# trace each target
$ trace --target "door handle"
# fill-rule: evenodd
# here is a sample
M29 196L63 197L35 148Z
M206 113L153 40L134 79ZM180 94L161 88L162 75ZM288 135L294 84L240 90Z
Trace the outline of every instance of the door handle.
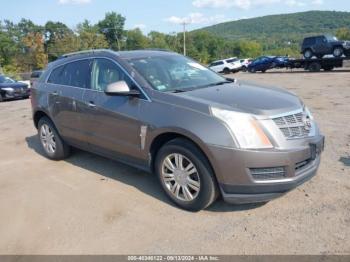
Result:
M96 104L95 106L94 102L90 101L88 104L89 107L92 108L96 108Z
M58 96L59 95L58 91L55 91L51 93L53 96Z

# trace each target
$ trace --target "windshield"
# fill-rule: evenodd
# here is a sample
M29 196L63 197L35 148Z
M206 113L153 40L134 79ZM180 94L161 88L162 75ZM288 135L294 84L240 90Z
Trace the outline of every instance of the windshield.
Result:
M2 76L0 74L0 83L14 83L17 82L8 77Z
M329 40L327 41L333 41L331 42L338 41L338 38L336 36L328 35L325 37Z
M145 79L155 90L165 92L178 91L176 92L187 91L193 89L205 87L228 81L226 79L210 70L198 63L185 57L178 55L167 55L165 56L159 56L135 59L131 60L130 63Z

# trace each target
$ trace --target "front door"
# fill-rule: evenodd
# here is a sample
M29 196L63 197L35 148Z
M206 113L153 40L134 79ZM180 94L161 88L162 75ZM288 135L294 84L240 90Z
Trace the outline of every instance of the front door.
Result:
M107 96L104 91L109 84L121 81L126 81L130 88L135 88L132 81L120 67L113 61L106 58L97 58L93 61L91 80L91 89L84 92L83 99L84 102L82 110L83 114L81 119L84 130L87 136L87 142L95 150L100 150L107 153L114 153L136 157L141 156L141 145L140 138L141 124L139 120L139 114L140 98L121 96Z

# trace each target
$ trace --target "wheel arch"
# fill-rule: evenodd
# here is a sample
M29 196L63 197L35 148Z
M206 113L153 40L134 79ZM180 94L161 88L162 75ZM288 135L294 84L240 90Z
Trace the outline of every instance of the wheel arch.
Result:
M161 133L154 137L154 138L150 144L149 148L150 160L150 166L152 173L155 169L155 159L157 155L157 154L161 148L163 146L167 143L175 139L182 139L186 140L194 145L202 154L205 158L214 175L215 179L217 179L216 176L214 167L212 159L212 157L204 145L200 140L200 139L190 135L174 131L167 131Z
M34 125L37 129L38 127L39 122L42 117L47 117L49 119L53 122L49 115L43 110L37 110L33 115L33 119Z

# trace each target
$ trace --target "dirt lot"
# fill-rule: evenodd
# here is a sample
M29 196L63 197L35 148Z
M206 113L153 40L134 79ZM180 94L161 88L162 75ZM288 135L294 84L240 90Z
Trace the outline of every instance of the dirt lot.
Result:
M165 197L153 176L121 164L78 150L68 161L52 162L41 155L35 130L31 120L30 101L13 101L0 104L0 249L1 254L168 254L350 254L350 81L350 71L339 71L332 73L296 73L236 74L237 78L284 87L300 95L311 109L327 139L327 146L318 176L311 181L284 197L264 205L231 206L220 201L205 211L198 213L185 212L173 206Z

